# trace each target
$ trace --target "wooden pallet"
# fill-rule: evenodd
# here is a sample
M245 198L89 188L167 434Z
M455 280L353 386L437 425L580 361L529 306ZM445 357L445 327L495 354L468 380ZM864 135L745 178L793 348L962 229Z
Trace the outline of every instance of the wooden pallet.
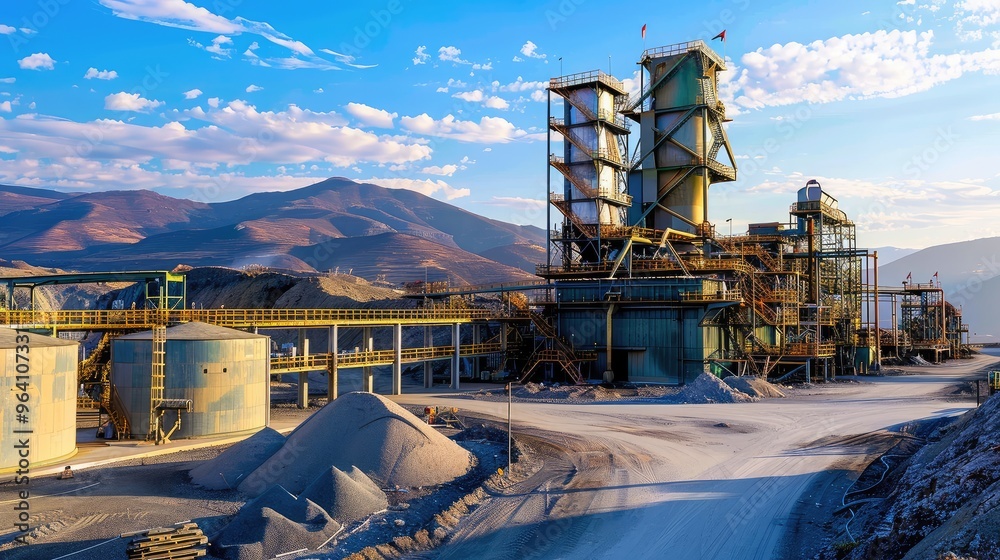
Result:
M172 527L163 527L121 534L122 538L133 538L127 546L126 552L129 560L188 560L201 557L207 554L205 547L208 543L208 539L195 523L182 523Z

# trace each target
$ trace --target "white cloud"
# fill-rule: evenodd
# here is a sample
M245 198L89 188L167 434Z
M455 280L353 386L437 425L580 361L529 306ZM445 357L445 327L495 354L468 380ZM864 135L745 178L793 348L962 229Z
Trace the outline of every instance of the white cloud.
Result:
M260 86L258 86L254 84L250 84L245 90L247 93L251 93L263 90L264 88Z
M117 72L113 70L104 70L98 71L97 68L92 67L87 70L84 76L84 79L88 79L111 80L116 79L118 76Z
M365 180L360 180L356 182L369 183L387 188L412 190L428 196L432 196L440 192L446 200L452 200L468 196L472 193L468 188L455 188L441 180L398 178L373 178Z
M240 17L229 19L183 0L98 0L100 4L110 9L114 15L126 19L146 22L168 27L220 34L210 47L201 47L219 56L229 57L229 49L223 48L222 44L229 44L230 39L221 37L246 33L256 35L291 51L293 57L261 60L249 49L244 52L250 62L262 66L272 66L285 69L314 68L331 70L341 68L335 64L318 56L310 47L277 30L269 24Z
M345 108L348 112L364 124L381 128L394 128L394 119L399 115L396 113L390 113L384 110L371 107L367 105L351 102Z
M544 137L544 133L539 136L529 134L527 131L518 128L507 120L500 117L482 117L479 122L458 120L453 115L449 115L437 121L425 113L414 117L404 116L399 120L402 127L412 132L429 136L448 138L471 143L505 143L517 140L533 140Z
M453 164L449 164L442 166L432 166L424 167L421 171L421 173L444 176L451 176L458 170L458 166Z
M512 59L512 61L516 63L525 61L522 58L516 55L514 55Z
M505 100L499 97L495 96L491 96L484 101L483 105L489 108L505 110L509 108L509 103Z
M207 103L210 107L215 108L219 107L221 99L217 97L215 97L207 99Z
M313 92L319 94L324 93L324 90L321 86L320 88L314 89Z
M14 33L18 30L15 28L4 24L0 24L0 34L8 35Z
M1000 120L1000 113L994 113L990 114L976 115L968 118L968 120L975 121L985 121Z
M989 50L971 53L930 54L934 32L883 31L837 37L804 45L799 43L778 44L742 55L739 73L725 73L720 80L720 97L737 108L752 109L805 102L819 103L876 97L900 97L923 91L971 72L1000 73L1000 50Z
M11 101L2 101L4 102L0 102L0 112L4 112L8 113L12 112L12 108Z
M548 86L548 82L538 81L526 81L519 75L516 81L503 85L496 85L500 92L522 92L536 90L543 90Z
M485 63L475 63L471 66L473 70L483 70L485 71L492 70L492 63L493 62L489 61Z
M19 150L17 163L0 160L0 183L95 186L126 185L130 187L184 186L182 178L155 172L160 161L170 169L200 168L224 165L228 172L220 175L216 186L226 184L221 181L241 176L244 170L239 167L255 163L298 166L326 162L324 166L349 167L358 163L401 164L430 159L431 148L414 139L384 136L346 126L343 117L334 113L319 113L292 106L281 112L260 112L244 101L234 101L223 107L206 111L199 107L180 112L183 116L200 122L198 127L172 122L159 126L146 126L110 119L81 122L31 114L0 120L0 139ZM211 184L208 177L191 177L192 184ZM265 139L260 134L261 129L270 132Z
M16 82L16 78L12 77L7 77L3 78L0 78L0 83L2 83L11 84Z
M105 109L109 110L142 112L151 109L164 105L163 101L151 100L142 98L139 93L130 94L125 92L105 96Z
M453 46L443 46L439 48L438 55L440 60L453 62L459 64L472 64L468 61L461 59L461 50Z
M196 88L191 90L187 91L183 94L185 99L194 99L202 95L204 93L199 89Z
M339 62L352 67L360 69L375 68L378 65L367 65L357 64L355 56L344 54L329 49L320 49L320 51L332 56Z
M430 56L426 51L427 46L423 45L418 47L415 51L415 55L412 61L414 65L418 65L425 64L430 57Z
M547 101L547 95L546 91L542 90L536 90L531 93L530 97L532 101L539 102L543 102Z
M528 58L543 59L547 58L546 54L537 52L537 45L529 40L521 47L520 52L521 54Z
M26 35L32 35L37 33L38 32L34 29L25 27L19 28L19 30Z
M211 45L203 48L208 52L223 58L228 58L231 56L233 49L224 47L223 45L232 45L233 41L230 37L223 35L219 35L212 40Z
M449 92L449 88L447 87L441 86L443 87L439 87L435 90L436 92L437 93L447 93Z
M484 94L482 90L474 90L470 91L457 93L451 96L465 101L470 102L482 102L484 99Z
M35 53L17 61L20 69L39 70L44 69L49 70L53 70L56 62L51 56L46 53Z
M467 83L463 81L451 78L448 79L447 86L449 87L460 88L464 88L469 87Z

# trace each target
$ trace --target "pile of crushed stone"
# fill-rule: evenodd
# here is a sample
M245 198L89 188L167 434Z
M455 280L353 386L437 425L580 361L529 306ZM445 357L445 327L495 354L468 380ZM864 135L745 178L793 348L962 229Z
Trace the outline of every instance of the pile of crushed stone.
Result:
M470 453L398 405L379 395L359 392L345 394L316 412L290 434L281 448L244 479L238 490L253 495L258 495L275 484L280 484L293 493L302 493L310 483L333 466L345 472L356 466L387 486L418 487L443 484L467 473L474 463Z
M366 475L356 467L345 473L336 467L332 467L314 480L300 496L318 504L334 519L344 524L348 524L365 518L388 507L387 495Z
M213 459L206 461L188 472L193 483L206 489L217 490L229 489L238 486L241 481L281 448L285 441L285 436L271 428L266 427L248 438L231 446Z
M728 385L716 376L702 373L692 382L682 387L677 394L662 398L671 402L691 404L708 403L730 403L753 402L758 399Z
M778 387L761 378L749 376L748 377L734 376L730 376L723 380L727 385L745 394L759 398L782 398L786 396Z
M297 498L279 485L275 486L243 506L234 518L212 542L212 554L227 560L245 560L253 558L265 559L305 548L313 550L323 545L341 530L341 524L331 518L320 506L305 498Z

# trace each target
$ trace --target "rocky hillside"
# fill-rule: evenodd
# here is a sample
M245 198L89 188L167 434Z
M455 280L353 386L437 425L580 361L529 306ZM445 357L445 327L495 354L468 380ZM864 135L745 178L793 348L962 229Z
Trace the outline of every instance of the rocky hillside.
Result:
M967 413L957 421L931 435L926 445L896 471L906 468L890 493L864 516L869 520L853 529L860 542L846 558L857 560L872 558L889 559L910 559L965 558L983 560L1000 558L1000 396L993 396L980 407Z
M230 202L206 203L172 198L149 191L96 192L71 196L53 191L0 186L0 255L40 265L78 270L173 269L176 265L241 267L252 263L297 271L322 271L345 267L369 279L384 275L397 282L423 279L425 268L457 283L483 283L530 278L536 263L544 261L544 232L538 228L519 226L489 219L408 190L388 189L335 177L294 191L258 193Z

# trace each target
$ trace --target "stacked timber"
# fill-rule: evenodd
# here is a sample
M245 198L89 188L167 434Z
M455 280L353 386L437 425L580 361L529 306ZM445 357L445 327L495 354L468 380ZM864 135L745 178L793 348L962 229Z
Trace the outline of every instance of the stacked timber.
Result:
M172 527L152 529L122 534L122 538L133 538L127 547L127 559L132 560L188 560L204 556L208 553L205 547L208 543L208 539L196 523L182 523Z

